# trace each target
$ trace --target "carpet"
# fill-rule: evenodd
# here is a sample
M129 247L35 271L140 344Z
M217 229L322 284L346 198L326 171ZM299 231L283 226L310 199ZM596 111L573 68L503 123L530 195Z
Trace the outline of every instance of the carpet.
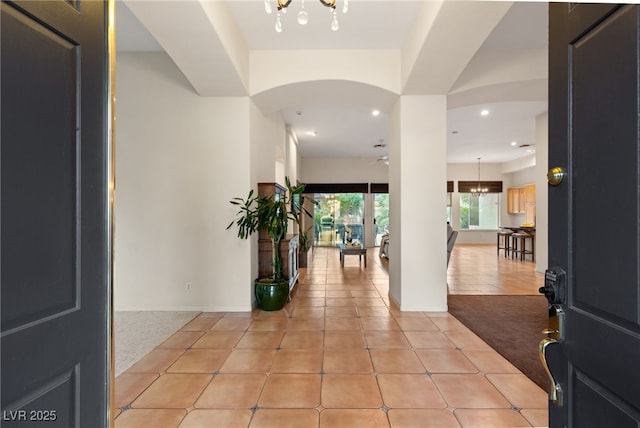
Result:
M548 390L548 379L538 355L538 344L545 336L540 332L548 326L548 316L547 301L544 296L490 295L448 295L449 312L456 318L486 342L544 390Z
M159 311L115 311L114 316L115 358L115 376L119 375L147 354L200 313L201 312Z

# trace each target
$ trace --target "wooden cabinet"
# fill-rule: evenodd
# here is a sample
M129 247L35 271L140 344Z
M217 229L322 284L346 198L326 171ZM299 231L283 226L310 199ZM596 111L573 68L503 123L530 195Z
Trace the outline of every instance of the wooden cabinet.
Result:
M535 224L536 200L535 183L517 188L507 188L507 212L510 214L525 214L525 219L524 223L528 223Z
M287 237L280 242L280 253L283 266L283 275L289 279L289 289L291 291L297 282L299 277L298 266L298 235L287 235Z
M298 235L287 235L280 243L280 254L283 266L283 275L289 278L289 288L291 290L297 281L299 276L298 267ZM270 277L273 271L273 243L265 231L259 231L258 238L259 255L258 262L258 277ZM286 188L276 183L258 183L258 194L264 196L269 196L275 193L283 197L286 193Z
M536 215L536 192L535 185L531 184L524 187L524 203L525 223L535 225Z
M520 189L516 188L507 188L507 211L511 214L520 212Z

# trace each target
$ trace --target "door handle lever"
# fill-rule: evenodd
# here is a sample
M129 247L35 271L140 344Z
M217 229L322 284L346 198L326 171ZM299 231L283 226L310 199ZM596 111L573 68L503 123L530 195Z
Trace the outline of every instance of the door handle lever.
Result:
M539 344L539 356L550 381L549 397L556 407L562 407L563 403L563 392L560 384L555 381L554 377L549 368L546 357L546 348L550 345L560 343L557 339L547 337L541 340ZM546 334L554 333L556 332L548 329L542 332Z
M565 341L565 312L560 304L553 304L549 306L549 327L541 332L548 336L541 340L539 344L539 357L550 381L549 397L556 407L562 407L563 403L563 392L560 383L556 382L554 377L550 370L547 362L546 353L547 347L552 344L559 344Z

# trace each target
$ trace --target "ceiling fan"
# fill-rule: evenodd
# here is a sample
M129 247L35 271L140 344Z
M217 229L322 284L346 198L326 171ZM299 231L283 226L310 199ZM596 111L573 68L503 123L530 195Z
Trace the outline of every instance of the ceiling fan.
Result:
M531 153L535 152L535 144L520 144L522 145L517 146L522 149L525 149L527 153Z
M389 164L389 156L385 155L377 157L373 162L369 162L372 164L376 164L382 162L386 165L388 166Z
M383 162L384 164L388 166L389 164L389 156L387 155L382 155L378 157L377 157L375 161L370 163L376 163ZM386 147L386 144L385 144L383 139L379 139L377 145L376 143L373 147L377 149L382 149Z

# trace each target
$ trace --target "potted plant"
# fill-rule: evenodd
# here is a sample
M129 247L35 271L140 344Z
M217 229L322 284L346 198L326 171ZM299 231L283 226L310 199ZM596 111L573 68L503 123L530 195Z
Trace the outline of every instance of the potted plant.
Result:
M299 224L303 197L304 185L292 186L287 176L285 180L288 191L284 196L278 195L261 196L255 194L253 188L249 193L246 199L236 197L231 200L231 204L239 207L236 217L226 228L230 229L235 223L237 227L237 236L241 239L246 239L257 231L264 230L272 241L273 249L273 264L272 275L266 278L259 278L255 280L255 293L258 303L263 310L269 311L282 309L286 302L289 295L289 280L284 277L282 262L279 249L281 240L286 236L289 220ZM302 212L310 215L303 207Z
M308 233L312 230L313 226L309 226L306 231L302 232L302 230L299 235L299 253L298 268L308 268L308 263L309 251L312 245L312 241Z

